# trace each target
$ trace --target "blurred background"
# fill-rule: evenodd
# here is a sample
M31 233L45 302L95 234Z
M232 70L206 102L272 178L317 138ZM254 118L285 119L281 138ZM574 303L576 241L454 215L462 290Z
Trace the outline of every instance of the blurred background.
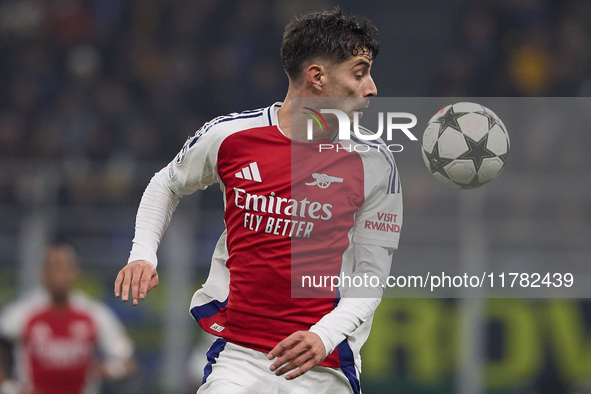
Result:
M223 228L221 192L215 187L183 199L160 249L160 284L139 308L119 302L112 295L113 278L128 258L137 206L149 178L173 158L187 138L211 118L228 113L267 106L283 99L288 85L278 55L284 23L301 13L335 6L369 17L379 27L382 48L372 71L380 97L590 96L591 92L591 2L584 0L450 0L346 1L195 0L0 0L0 307L37 284L45 244L58 238L70 241L79 252L84 273L80 288L110 305L125 324L134 340L140 368L130 379L104 386L104 393L193 393L199 385L208 341L188 314L189 297L207 276L212 249ZM450 299L389 299L384 300L376 315L373 332L364 350L363 393L591 393L591 303L575 299L491 299L474 302ZM397 259L460 259L467 254L463 226L475 217L486 245L482 259L494 262L546 260L559 266L566 259L590 263L591 208L588 111L583 104L579 121L569 124L542 117L527 127L506 122L512 141L511 157L502 176L481 190L464 192L448 189L436 182L421 163L418 142L396 156L405 194L405 223ZM428 119L420 119L415 134L420 135Z

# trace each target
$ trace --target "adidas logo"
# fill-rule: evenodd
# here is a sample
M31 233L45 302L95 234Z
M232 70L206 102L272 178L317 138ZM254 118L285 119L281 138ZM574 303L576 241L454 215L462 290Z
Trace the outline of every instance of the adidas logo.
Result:
M250 166L245 167L240 171L235 174L235 177L242 179L252 180L258 182L262 182L262 181L258 167L257 162L253 162L248 165Z

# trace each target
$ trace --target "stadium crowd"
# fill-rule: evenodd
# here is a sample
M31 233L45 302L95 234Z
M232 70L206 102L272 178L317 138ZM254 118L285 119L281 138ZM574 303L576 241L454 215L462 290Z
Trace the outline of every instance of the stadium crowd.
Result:
M279 2L260 0L238 3L210 0L169 2L161 0L136 1L94 0L5 1L0 5L0 157L67 161L74 164L63 175L73 178L71 190L63 190L61 196L64 204L93 202L97 204L119 203L130 195L125 189L135 161L170 160L188 136L214 115L244 108L255 108L281 98L286 83L277 54L283 22L306 8L330 6L330 1ZM431 88L414 90L413 96L583 96L591 94L591 10L588 2L579 0L560 1L554 0L481 1L455 2L458 10L454 24L457 29L445 56L434 64ZM381 77L382 95L396 96L396 87ZM389 64L398 55L384 50L379 62ZM393 15L405 12L384 4ZM389 26L380 26L382 36L389 34ZM6 190L0 193L0 200L11 199ZM434 35L423 25L422 34ZM100 167L90 169L89 162Z

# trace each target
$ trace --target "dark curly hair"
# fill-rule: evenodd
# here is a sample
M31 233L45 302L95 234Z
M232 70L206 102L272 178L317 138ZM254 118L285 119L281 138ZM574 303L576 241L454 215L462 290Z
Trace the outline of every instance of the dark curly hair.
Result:
M291 80L298 80L302 71L302 66L305 61L314 57L322 57L334 62L342 62L351 57L367 53L373 60L377 55L380 48L377 28L368 18L359 18L354 15L345 15L338 6L330 11L316 12L308 14L289 23L285 29L281 49L281 56L285 72Z

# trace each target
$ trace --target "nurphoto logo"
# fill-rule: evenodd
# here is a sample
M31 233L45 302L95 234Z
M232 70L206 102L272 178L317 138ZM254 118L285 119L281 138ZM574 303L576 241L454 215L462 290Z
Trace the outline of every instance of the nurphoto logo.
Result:
M401 152L404 147L400 144L387 144L393 140L394 131L401 131L410 141L417 141L417 137L409 130L417 125L417 119L415 115L405 112L378 112L378 130L374 132L359 126L359 112L353 112L353 120L351 126L351 120L347 113L341 110L335 109L321 109L317 111L309 107L302 107L308 111L302 112L311 117L307 121L307 140L314 140L314 124L318 125L321 131L328 130L328 123L322 114L331 114L335 116L338 122L338 140L341 141L351 140L356 143L345 146L341 144L319 144L319 152L331 149L362 152L365 152L373 148L378 149L382 145L366 143L369 141L375 141L382 137L385 129L385 145L390 152Z

